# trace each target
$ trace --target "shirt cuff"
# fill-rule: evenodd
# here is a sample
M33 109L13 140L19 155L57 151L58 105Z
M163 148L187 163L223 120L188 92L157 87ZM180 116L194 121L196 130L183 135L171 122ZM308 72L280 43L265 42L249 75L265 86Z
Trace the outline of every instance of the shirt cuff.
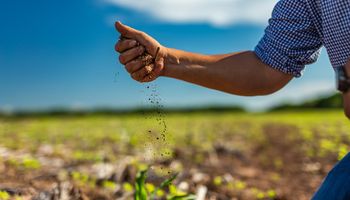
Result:
M303 71L305 67L305 65L299 64L295 62L294 62L286 55L284 55L275 48L271 47L263 40L261 40L257 46L256 46L254 51L257 56L258 56L260 60L269 66L275 69L287 74L292 75L297 78L301 77Z

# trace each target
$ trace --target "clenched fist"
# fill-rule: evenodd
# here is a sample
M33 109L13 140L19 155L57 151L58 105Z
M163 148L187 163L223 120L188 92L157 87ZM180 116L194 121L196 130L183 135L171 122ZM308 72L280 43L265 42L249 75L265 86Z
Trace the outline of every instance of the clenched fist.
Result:
M133 79L140 82L150 82L158 78L163 73L164 69L164 62L167 55L167 48L164 47L158 42L150 36L143 32L134 29L119 22L116 22L115 25L117 30L121 35L120 39L115 46L115 50L120 53L119 60L121 64L125 65L126 69Z

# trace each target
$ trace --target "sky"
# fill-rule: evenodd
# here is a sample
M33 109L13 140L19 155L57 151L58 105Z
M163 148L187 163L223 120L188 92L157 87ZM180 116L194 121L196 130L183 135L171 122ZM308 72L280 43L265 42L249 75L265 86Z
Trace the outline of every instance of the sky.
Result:
M54 0L50 1L44 0L29 1L21 0L5 0L0 3L0 110L8 111L21 110L42 110L56 108L83 109L103 108L107 107L124 109L147 106L146 85L133 81L118 61L118 54L113 50L119 35L114 28L114 21L119 20L128 25L145 32L157 39L164 46L205 54L219 54L253 49L262 36L276 1L272 0L127 0ZM294 80L282 90L270 96L258 97L240 97L204 88L180 81L162 77L153 83L162 99L162 104L167 107L189 107L207 105L241 105L251 110L261 110L285 101L299 102L309 98L335 91L334 72L328 60L327 54L324 49L318 62L307 67L302 77Z

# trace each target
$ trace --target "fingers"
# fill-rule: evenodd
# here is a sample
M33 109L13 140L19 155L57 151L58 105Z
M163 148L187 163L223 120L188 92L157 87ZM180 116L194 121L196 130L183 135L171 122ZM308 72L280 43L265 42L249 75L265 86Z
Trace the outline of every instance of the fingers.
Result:
M120 53L121 53L134 47L138 45L138 42L136 40L130 39L126 39L124 40L120 40L116 43L115 48L116 51Z
M143 32L137 30L125 25L118 21L115 24L116 29L120 32L122 39L115 46L115 50L120 53L119 60L121 64L125 65L126 70L130 73L132 78L140 82L149 82L154 80L161 75L164 68L164 61L162 58L165 52L160 48L161 46L157 41L147 34ZM141 55L146 52L148 53L148 57L145 55ZM156 59L156 61L153 60Z
M137 81L142 82L149 82L154 80L158 77L160 76L162 70L164 65L163 63L164 59L162 58L158 58L154 61L150 55L144 55L142 56L141 56L137 59L133 60L126 64L126 66L125 67L129 74L130 73L132 78Z
M153 46L159 46L159 42L158 44L152 37L147 34L143 32L132 28L126 25L125 25L118 21L118 22L115 23L115 26L117 30L121 35L122 37L134 39L138 41L140 43L147 48L148 52L150 52L152 56L154 56L156 51L156 48Z
M145 66L145 61L141 59L139 59L133 60L126 64L126 66L125 67L129 74L130 73L132 78L137 81L142 82L149 82L153 81L158 78L161 74L164 68L164 59L162 58L157 58L157 60L153 63L149 64Z
M141 32L128 26L123 24L119 21L115 23L115 26L118 32L123 36L127 38L137 39L135 38L138 37L141 33Z
M124 65L125 65L132 60L136 59L138 57L143 54L145 50L143 46L137 46L139 47L135 47L126 51L119 56L119 61Z
M127 72L131 74L137 71L141 68L143 67L143 61L139 59L138 59L131 61L125 65L125 70L126 68Z
M135 35L135 40L136 40L146 48L147 52L149 52L154 58L155 56L157 51L157 47L161 46L160 45L159 43L150 36L147 34L143 32L139 32L139 33Z
M131 77L135 80L140 82L144 82L143 81L147 75L149 75L152 71L154 67L154 65L152 64L150 64L131 74Z

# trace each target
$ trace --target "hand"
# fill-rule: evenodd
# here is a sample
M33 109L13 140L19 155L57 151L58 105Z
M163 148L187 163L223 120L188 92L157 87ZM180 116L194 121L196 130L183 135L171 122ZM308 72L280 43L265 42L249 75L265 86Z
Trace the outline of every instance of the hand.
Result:
M116 22L115 25L117 30L123 38L128 38L123 40L119 40L115 46L115 50L120 53L119 60L121 64L125 65L126 69L133 79L140 82L150 82L156 79L161 76L164 70L164 62L167 55L167 48L164 47L158 42L150 36L143 32L134 29L119 22ZM155 60L155 62L147 66L143 60L138 58L146 52L151 55Z

